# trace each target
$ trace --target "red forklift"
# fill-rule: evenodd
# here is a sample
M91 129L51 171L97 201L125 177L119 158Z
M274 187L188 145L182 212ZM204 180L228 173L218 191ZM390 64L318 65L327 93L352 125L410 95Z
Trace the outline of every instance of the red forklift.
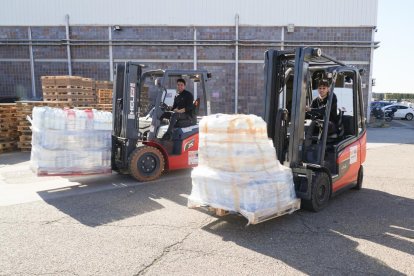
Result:
M296 195L302 199L302 207L312 211L318 211L325 207L331 197L348 188L361 189L363 180L363 165L366 155L366 125L362 93L361 75L363 71L343 63L322 53L321 49L300 47L292 50L268 50L265 54L265 107L263 116L268 126L268 135L275 147L278 160L283 164L291 168L293 173ZM331 85L324 116L320 117L306 112L306 108L317 95L317 84L321 79L326 80ZM328 133L328 120L331 109L334 92L337 97L337 114L339 119L336 133Z
M206 83L212 76L205 70L155 70L143 72L144 66L131 62L116 64L113 93L113 111L112 152L111 163L112 169L120 173L130 174L139 181L150 181L159 178L163 171L190 168L198 165L198 127L196 119L190 126L173 128L172 139L168 140L161 139L168 127L169 122L161 117L163 113L168 111L168 106L172 106L175 94L176 79L181 78L186 79L188 91L192 89L191 84L195 84L194 99L195 97L193 114L195 119L199 116L210 114L210 102L209 95L206 90Z

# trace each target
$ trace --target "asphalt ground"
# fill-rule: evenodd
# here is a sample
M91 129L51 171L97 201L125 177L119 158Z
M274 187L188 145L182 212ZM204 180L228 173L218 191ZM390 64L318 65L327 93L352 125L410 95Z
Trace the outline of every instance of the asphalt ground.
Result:
M187 198L191 191L190 170L168 173L156 182L138 183L128 176L114 174L84 177L37 177L29 169L30 154L18 152L0 155L0 275L414 275L414 122L394 120L388 128L368 128L368 148L363 189L359 191L349 190L332 199L326 209L316 213L301 210L257 225L246 226L247 221L242 217L235 215L216 217L204 210L187 208Z

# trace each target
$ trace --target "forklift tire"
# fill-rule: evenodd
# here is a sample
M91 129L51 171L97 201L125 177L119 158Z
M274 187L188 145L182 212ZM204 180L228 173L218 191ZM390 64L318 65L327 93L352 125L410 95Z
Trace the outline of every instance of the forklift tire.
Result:
M136 149L132 152L131 157L129 163L129 168L131 175L139 181L143 182L147 181L151 181L159 178L164 170L165 163L164 158L161 152L157 148L149 146L144 146Z
M329 199L331 195L331 184L329 176L326 172L320 171L315 171L315 175L312 179L311 192L311 200L306 200L302 199L301 203L301 207L305 209L310 211L317 212L323 209L328 203Z
M360 190L362 189L363 177L363 166L361 165L359 170L358 173L357 184L352 188L356 190Z

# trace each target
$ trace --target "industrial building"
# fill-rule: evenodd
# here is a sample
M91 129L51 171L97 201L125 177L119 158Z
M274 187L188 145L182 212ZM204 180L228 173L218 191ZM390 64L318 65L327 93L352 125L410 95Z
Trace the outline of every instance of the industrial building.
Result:
M373 53L378 44L374 39L376 29L378 0L359 1L295 0L288 1L272 0L251 1L247 0L202 0L198 1L182 0L137 1L129 0L120 1L96 0L82 1L16 0L5 1L0 12L0 97L17 97L21 99L42 99L41 75L72 75L103 80L112 80L114 64L118 62L133 61L146 64L148 69L166 68L209 69L213 77L208 86L211 95L213 112L261 114L263 106L263 59L266 48L289 49L300 46L320 47L324 53L344 62L366 70L363 80L364 95L366 103L371 93Z

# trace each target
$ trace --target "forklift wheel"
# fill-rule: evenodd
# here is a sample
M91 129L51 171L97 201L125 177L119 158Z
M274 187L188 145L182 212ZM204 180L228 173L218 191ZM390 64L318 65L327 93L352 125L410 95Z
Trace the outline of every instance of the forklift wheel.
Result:
M322 210L327 204L329 200L331 193L331 185L328 174L322 171L317 171L314 176L312 180L311 193L311 200L306 200L302 199L302 205L301 207L307 210L316 212Z
M357 184L352 188L356 190L361 190L363 181L363 166L361 165L359 170L358 173Z
M164 158L161 152L157 148L148 146L144 146L136 149L132 152L130 160L129 167L131 175L141 182L150 181L154 180L160 177L164 169Z

